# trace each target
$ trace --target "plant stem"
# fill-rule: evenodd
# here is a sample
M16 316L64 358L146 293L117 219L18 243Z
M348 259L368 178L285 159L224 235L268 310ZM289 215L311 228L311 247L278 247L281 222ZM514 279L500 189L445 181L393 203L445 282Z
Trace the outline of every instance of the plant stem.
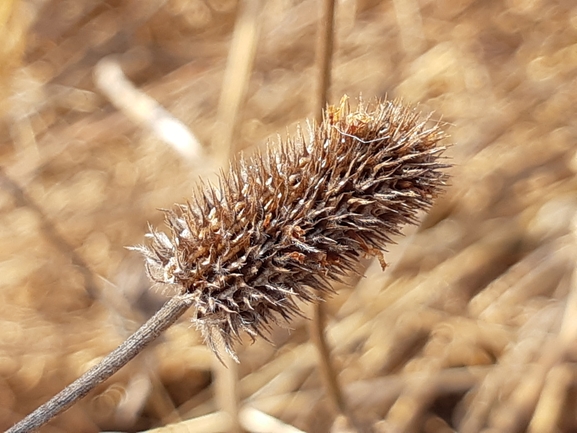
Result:
M333 49L334 33L334 24L335 0L323 0L322 9L317 36L316 57L316 63L318 72L317 83L317 93L315 101L316 105L314 110L314 114L319 124L322 120L322 113L326 106L328 99L328 95L331 83L331 76Z
M249 82L255 55L262 20L259 19L263 4L262 0L244 0L239 3L239 11L234 29L219 101L215 127L211 145L215 156L220 163L227 163L233 150L235 133L238 127L238 120Z
M60 413L88 394L91 390L114 374L138 354L151 342L174 323L193 303L188 295L177 295L172 298L152 317L133 334L98 364L89 370L62 391L11 428L5 433L20 433L29 432L39 428Z
M325 327L325 318L324 303L321 302L314 305L314 310L310 326L310 333L319 353L319 366L324 384L326 388L328 396L335 410L340 414L346 415L346 407L342 391L334 368L331 362L330 355L330 351L326 340L324 331Z
M318 71L315 116L318 123L322 123L322 113L327 103L331 80L334 33L335 0L323 0L321 14L318 31L316 53ZM328 396L335 410L342 415L346 414L346 408L341 388L338 382L336 373L330 359L330 351L324 334L325 320L324 302L314 304L312 319L310 325L310 335L319 352L319 367Z
M240 397L239 380L238 376L239 372L238 363L230 356L224 356L222 361L214 355L213 372L215 376L214 381L214 393L218 408L223 412L227 414L230 422L229 433L241 433L244 431L241 425L239 416L240 412Z

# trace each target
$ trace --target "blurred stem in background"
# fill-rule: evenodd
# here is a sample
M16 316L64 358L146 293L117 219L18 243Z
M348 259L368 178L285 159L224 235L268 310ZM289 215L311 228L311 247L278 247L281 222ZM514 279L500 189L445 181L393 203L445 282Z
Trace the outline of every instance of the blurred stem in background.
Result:
M221 165L227 165L230 158L234 152L235 134L245 97L253 66L260 28L260 18L262 7L262 0L244 0L239 2L239 8L232 38L218 106L217 117L214 128L211 145L214 158ZM219 408L230 417L230 433L239 433L243 431L239 418L240 406L238 366L232 358L225 356L224 365L215 356L213 372L215 379L215 397Z
M233 152L234 142L234 135L237 129L239 114L241 110L252 70L260 28L259 16L262 9L262 0L242 0L239 5L239 9L231 43L218 106L217 119L214 126L211 146L214 157L223 164L227 164L230 157Z
M317 124L322 123L322 114L327 103L331 84L331 75L334 39L335 0L323 0L321 6L321 13L318 27L316 52L317 82L317 93L315 99L314 114ZM309 329L311 338L317 348L319 359L319 368L330 403L337 414L345 415L347 411L343 395L334 366L331 361L329 347L326 340L325 331L326 312L324 302L314 304L312 318Z

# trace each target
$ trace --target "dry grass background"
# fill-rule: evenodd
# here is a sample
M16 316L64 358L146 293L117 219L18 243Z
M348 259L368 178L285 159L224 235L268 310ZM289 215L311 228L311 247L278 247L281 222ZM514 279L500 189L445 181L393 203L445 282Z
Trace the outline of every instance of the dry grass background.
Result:
M340 0L337 7L332 102L346 95L401 97L451 124L452 185L418 230L410 228L386 256L391 267L383 274L378 263L367 263L366 277L339 288L339 295L329 301L328 335L349 403L358 419L378 432L577 432L577 276L573 276L577 254L576 194L577 6L572 0L395 0ZM117 62L131 82L187 125L205 148L215 146L220 129L218 105L239 8L235 0L5 0L0 3L0 259L0 428L8 427L97 362L160 306L165 295L149 290L140 258L123 247L141 242L147 221L158 224L163 216L156 210L186 200L199 175L216 170L215 158L191 162L162 141L148 124L134 120L140 106L135 93L117 93L114 80L95 86L94 72L101 59ZM114 377L41 431L143 430L178 422L165 433L223 431L219 415L189 421L217 410L211 385L212 357L185 319ZM248 83L229 152L260 145L271 135L314 114L314 51L319 1L275 0L258 3L258 18L246 29L239 49L254 49L254 61L247 73ZM315 355L302 320L290 332L280 329L273 334L274 346L261 341L240 351L240 392L243 403L307 432L344 431L331 417L315 367ZM243 83L242 68L227 71L233 83ZM254 421L254 412L246 411L247 422ZM250 46L251 30L257 44Z

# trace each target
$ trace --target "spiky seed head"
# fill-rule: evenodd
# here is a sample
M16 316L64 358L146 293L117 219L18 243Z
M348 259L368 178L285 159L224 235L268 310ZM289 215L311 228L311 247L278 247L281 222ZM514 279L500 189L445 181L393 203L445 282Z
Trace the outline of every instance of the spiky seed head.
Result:
M234 357L233 345L244 331L253 338L266 335L271 325L302 314L295 300L315 302L332 289L330 283L353 269L362 256L375 255L382 259L382 253L391 236L398 234L404 224L416 222L418 212L428 209L445 184L444 164L439 159L444 149L439 143L444 135L441 127L396 101L376 102L367 106L361 102L352 112L345 97L338 106L328 106L321 126L309 125L308 138L300 134L249 158L239 158L220 179L217 186L200 186L189 202L165 213L169 234L150 228L148 246L137 247L145 256L148 275L155 282L175 286L180 293L192 296L195 307L193 320L208 344L217 354L221 344Z

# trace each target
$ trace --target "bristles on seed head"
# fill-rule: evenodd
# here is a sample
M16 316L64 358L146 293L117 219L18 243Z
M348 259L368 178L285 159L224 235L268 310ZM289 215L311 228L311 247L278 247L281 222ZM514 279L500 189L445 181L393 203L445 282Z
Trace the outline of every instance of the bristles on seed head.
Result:
M329 283L353 269L361 256L376 255L381 259L385 246L404 224L415 223L419 211L428 209L445 184L444 165L438 161L444 149L439 143L444 135L439 124L432 124L398 102L385 101L366 106L361 102L354 111L350 110L347 99L343 98L340 105L327 107L322 125L309 127L309 138L297 137L283 142L264 153L234 162L215 186L201 186L189 202L165 213L170 235L150 229L148 246L138 248L145 255L147 272L153 281L174 286L194 299L195 311L193 320L210 347L216 352L221 344L234 357L233 345L245 331L253 338L266 335L271 325L302 314L295 300L314 302L331 289Z

